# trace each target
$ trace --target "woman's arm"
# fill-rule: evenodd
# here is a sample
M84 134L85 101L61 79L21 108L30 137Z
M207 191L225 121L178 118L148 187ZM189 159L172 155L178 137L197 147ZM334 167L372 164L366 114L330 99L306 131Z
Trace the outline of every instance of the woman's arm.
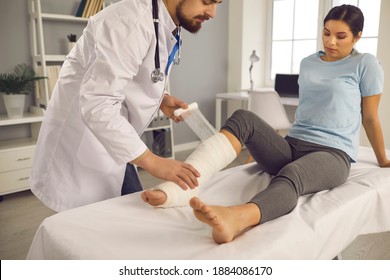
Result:
M378 114L378 110L381 94L365 97L362 98L362 123L369 141L373 149L376 156L378 162L381 167L390 167L390 162L387 158L385 151L384 139Z

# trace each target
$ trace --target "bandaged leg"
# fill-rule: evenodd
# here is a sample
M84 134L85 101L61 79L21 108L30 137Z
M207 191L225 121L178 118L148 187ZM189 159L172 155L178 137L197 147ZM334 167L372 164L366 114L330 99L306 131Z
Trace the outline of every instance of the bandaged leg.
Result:
M164 182L153 189L163 191L167 196L167 200L163 204L156 206L165 208L170 207L186 206L189 205L189 200L193 197L198 195L199 189L209 178L232 162L237 156L236 152L226 136L221 133L218 133L201 143L187 159L185 162L191 164L202 175L197 179L199 184L195 189L182 190L179 186L172 182Z

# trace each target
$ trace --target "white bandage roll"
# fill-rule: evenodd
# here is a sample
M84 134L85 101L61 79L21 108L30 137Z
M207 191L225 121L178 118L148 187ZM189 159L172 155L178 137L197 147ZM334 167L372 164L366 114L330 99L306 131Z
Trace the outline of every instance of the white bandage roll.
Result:
M201 175L198 179L199 186L194 189L183 190L173 182L165 182L157 186L155 189L163 191L167 195L167 199L165 203L156 207L170 207L187 206L190 199L193 197L198 195L199 188L213 175L228 165L235 159L237 155L233 147L225 135L221 133L217 133L200 144L188 158L184 162L191 164Z
M198 104L196 102L192 102L194 103L189 104L187 109L183 109L181 108L174 111L174 115L177 116L182 116L183 118L187 115L185 114L190 114L192 110L193 111L197 109L198 109Z
M181 116L184 121L199 138L202 142L206 140L219 132L211 125L198 108L198 104L195 102L190 104L189 104L187 109L178 109L174 111L174 116Z

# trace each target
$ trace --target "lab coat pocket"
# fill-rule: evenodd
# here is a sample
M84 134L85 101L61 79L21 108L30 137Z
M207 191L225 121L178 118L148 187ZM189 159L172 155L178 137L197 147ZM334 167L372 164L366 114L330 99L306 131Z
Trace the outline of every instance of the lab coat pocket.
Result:
M77 156L80 163L84 166L105 173L109 173L113 167L116 163L115 162L103 146L93 134L90 130L86 129L85 130L78 149Z

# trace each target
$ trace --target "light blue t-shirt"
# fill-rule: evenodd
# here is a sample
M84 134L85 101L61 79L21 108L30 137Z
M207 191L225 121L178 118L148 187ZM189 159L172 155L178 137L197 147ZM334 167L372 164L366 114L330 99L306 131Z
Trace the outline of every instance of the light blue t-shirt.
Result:
M303 59L300 67L299 82L299 105L296 112L295 121L288 134L291 137L318 144L339 149L348 154L352 161L356 161L359 142L361 122L361 107L362 97L383 93L384 74L378 59L370 54L363 54L354 50L350 55L340 60L332 62L327 62L320 59L325 53L320 51Z

